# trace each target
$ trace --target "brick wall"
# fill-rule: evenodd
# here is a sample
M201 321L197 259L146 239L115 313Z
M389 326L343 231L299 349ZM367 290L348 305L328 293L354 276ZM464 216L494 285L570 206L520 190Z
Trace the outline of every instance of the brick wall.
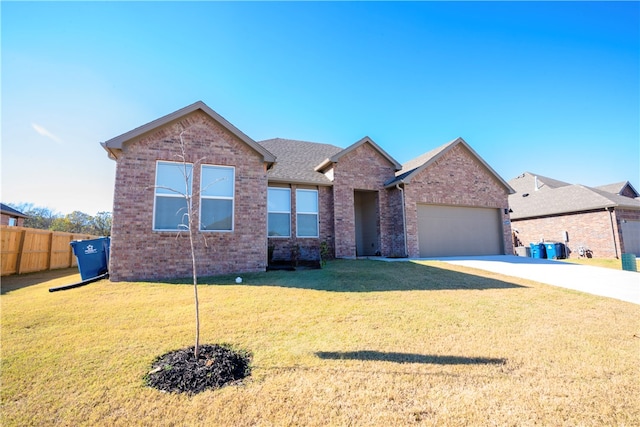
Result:
M393 177L395 172L394 166L370 144L364 143L348 153L344 154L334 166L334 184L333 191L335 214L334 212L335 234L335 257L356 257L356 248L354 198L354 190L361 190L376 191L378 195L378 211L381 212L378 227L380 231L380 251L383 256L392 256L396 250L394 246L395 239L390 235L394 229L394 222L402 219L402 214L398 203L390 203L389 199L395 191L384 190L383 184Z
M507 191L494 175L483 166L471 152L462 145L458 144L450 149L435 162L413 177L405 189L407 228L409 257L419 257L417 204L437 204L442 205L493 208L499 208L502 218L504 253L513 254L513 248L508 214L504 214L504 208L508 208L508 195Z
M196 232L197 272L201 276L233 272L263 271L267 262L266 227L266 195L267 183L266 172L261 156L203 112L196 111L150 133L124 144L121 156L117 159L111 244L110 276L112 281L133 280L149 280L191 276L191 261L188 235L184 233L178 237L176 232L152 232L156 160L177 161L179 152L179 133L187 129L183 136L186 142L187 161L198 165L194 170L194 188L198 190L200 181L200 163L235 167L235 189L234 232ZM199 201L194 197L193 208L197 220Z

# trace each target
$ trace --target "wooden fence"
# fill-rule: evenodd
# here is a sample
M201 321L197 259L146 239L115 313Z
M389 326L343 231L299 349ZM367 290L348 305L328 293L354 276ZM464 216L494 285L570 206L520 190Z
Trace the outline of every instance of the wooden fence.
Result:
M86 234L78 234L36 229L2 225L0 228L1 244L0 248L1 266L0 272L2 276L73 267L77 265L77 260L73 253L70 242L74 240L92 239L98 237Z

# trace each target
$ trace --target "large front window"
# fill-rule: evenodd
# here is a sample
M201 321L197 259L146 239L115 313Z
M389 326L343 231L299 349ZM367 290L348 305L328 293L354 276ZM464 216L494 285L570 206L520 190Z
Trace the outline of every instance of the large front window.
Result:
M318 228L318 190L308 190L298 189L296 192L296 209L297 237L319 237Z
M290 237L291 209L291 196L290 189L286 188L268 188L268 237Z
M200 229L204 231L233 231L234 195L234 174L235 170L233 167L221 166L203 165L201 169L200 186Z
M158 161L156 171L154 213L154 230L169 231L185 230L188 229L188 219L187 200L185 196L191 196L192 180L192 165L174 162Z

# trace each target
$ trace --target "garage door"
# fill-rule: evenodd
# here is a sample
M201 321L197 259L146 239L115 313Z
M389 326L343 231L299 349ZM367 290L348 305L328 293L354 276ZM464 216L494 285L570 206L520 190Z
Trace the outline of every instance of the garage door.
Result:
M461 207L437 205L418 205L418 232L420 257L451 256L482 255L490 255L503 254L503 243L501 217L498 209Z
M640 256L640 221L625 220L621 224L621 228L624 248L623 249L625 253L632 253L636 255L636 256Z

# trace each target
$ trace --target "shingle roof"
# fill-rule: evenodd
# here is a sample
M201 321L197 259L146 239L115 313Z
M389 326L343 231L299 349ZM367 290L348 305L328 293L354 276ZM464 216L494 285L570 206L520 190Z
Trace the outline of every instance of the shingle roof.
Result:
M348 147L328 158L324 159L324 161L316 166L314 170L321 171L329 165L333 163L339 162L340 158L364 144L368 144L374 148L380 154L390 163L393 165L396 171L401 169L402 166L384 150L378 145L370 138L370 137L366 136L361 139Z
M618 208L640 209L640 201L632 198L622 196L599 189L577 184L570 184L538 175L539 190L535 190L535 175L527 172L508 182L518 192L509 196L509 205L512 211L510 219L519 219L586 211L608 208Z
M332 185L332 182L323 173L314 171L315 167L325 160L344 150L342 148L328 144L294 140L280 138L276 138L257 142L267 150L275 155L277 159L276 163L268 172L268 180L271 182L284 182L303 183L315 185Z
M7 214L11 216L16 216L26 218L28 218L28 216L17 210L7 205L0 203L0 212Z

